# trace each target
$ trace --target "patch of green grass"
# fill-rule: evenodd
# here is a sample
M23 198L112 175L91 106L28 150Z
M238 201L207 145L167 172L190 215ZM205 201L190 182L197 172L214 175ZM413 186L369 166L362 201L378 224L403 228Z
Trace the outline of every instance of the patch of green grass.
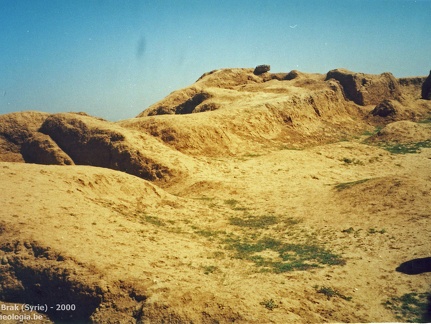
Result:
M386 230L384 229L378 230L374 228L369 228L368 230L368 234L375 234L377 233L381 234L385 234L386 232Z
M360 231L362 231L362 229L353 230L355 229L352 227L350 227L350 228L342 230L341 232L344 233L351 234L353 233L355 238L359 236Z
M304 149L302 148L294 147L286 145L282 145L278 148L281 150L288 150L301 151Z
M278 220L276 216L272 215L265 215L263 216L248 216L243 218L239 217L233 217L229 219L230 224L233 225L242 227L255 228L266 228L272 225L278 224Z
M216 266L211 265L209 266L205 266L203 267L204 273L205 274L207 275L212 273L216 271L219 268Z
M352 158L343 158L342 160L345 164L354 165L364 165L364 163L360 160L354 158L350 159Z
M340 183L336 185L335 184L335 188L339 191L350 188L354 186L365 182L371 180L368 178L364 179L363 179L355 181L350 182Z
M157 226L164 226L166 225L164 221L157 217L148 215L142 215L144 216L140 216L140 221L143 223L150 223Z
M279 307L272 298L271 299L267 299L261 302L260 301L260 305L262 305L269 310L273 311L272 310Z
M299 218L291 217L286 217L288 218L283 218L282 221L285 225L290 226L291 226L301 223L303 220Z
M385 307L393 312L398 320L407 322L422 323L427 323L431 321L431 293L408 293L398 297L393 297L383 303Z
M412 143L401 144L389 145L383 146L383 148L393 154L408 154L419 153L421 148L431 148L431 139L423 141Z
M240 202L234 199L229 199L227 200L226 200L223 202L227 205L232 206L230 207L234 207Z
M192 199L196 200L209 201L211 201L215 198L213 197L201 196L203 197L197 197Z
M280 241L269 237L265 237L256 241L244 240L234 237L230 237L225 240L227 248L236 251L235 258L247 260L254 262L256 266L260 267L265 271L271 271L277 273L281 273L296 270L305 270L320 267L323 265L344 265L345 261L339 256L315 244L300 244L284 243ZM276 253L276 260L257 254L268 250Z
M217 231L210 230L204 229L197 229L196 227L192 227L194 230L195 228L195 233L201 236L205 237L209 239L216 238L219 234L221 232Z
M221 259L225 258L225 253L221 251L215 251L217 252L213 252L211 256L213 258L217 259Z
M372 131L366 131L361 135L366 136L372 136L378 133L383 127L382 126L378 126Z
M240 206L238 206L239 203L240 202L234 199L229 199L224 201L225 204L230 206L232 209L233 210L243 210L243 211L247 210L247 208Z
M428 117L428 118L418 121L418 123L424 124L431 123L431 117Z
M338 297L348 301L349 301L353 298L350 296L346 296L337 290L330 287L324 286L318 287L320 286L315 286L316 291L324 295L328 298L328 300L334 297Z
M262 154L248 153L249 154L244 154L243 157L250 157L250 158L254 157L258 157L262 156Z
M350 228L342 230L343 234L344 233L350 234L354 232L354 231L353 227L350 227Z

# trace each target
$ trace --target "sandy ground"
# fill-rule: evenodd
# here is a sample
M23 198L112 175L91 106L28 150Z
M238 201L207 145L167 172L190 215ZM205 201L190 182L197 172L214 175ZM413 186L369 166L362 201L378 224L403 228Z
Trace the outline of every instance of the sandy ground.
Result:
M250 155L232 158L196 158L200 171L183 183L161 189L146 181L117 171L84 166L48 166L2 162L0 166L2 201L1 218L3 227L2 246L11 241L49 247L67 260L69 268L85 268L78 271L90 271L91 275L78 279L90 286L105 286L106 291L119 289L121 282L127 282L146 297L142 311L154 320L209 322L216 320L222 322L385 322L396 321L395 315L381 304L389 298L407 293L429 291L430 272L412 276L394 271L403 261L429 256L431 149L424 149L418 154L394 155L380 148L353 142L341 142L302 150L276 150L264 155ZM229 235L245 238L273 237L283 242L314 242L341 256L346 264L279 273L265 272L252 261L238 259L225 242ZM251 228L232 225L230 219L275 215L274 225ZM318 292L316 286L332 288L352 299L348 300L335 296L330 298ZM369 180L338 190L337 185L365 179ZM32 261L42 265L45 260L39 256L27 261L30 268ZM271 310L261 304L272 300L276 306ZM278 258L276 251L267 250L267 258ZM116 309L114 297L106 307ZM355 161L346 164L346 158Z

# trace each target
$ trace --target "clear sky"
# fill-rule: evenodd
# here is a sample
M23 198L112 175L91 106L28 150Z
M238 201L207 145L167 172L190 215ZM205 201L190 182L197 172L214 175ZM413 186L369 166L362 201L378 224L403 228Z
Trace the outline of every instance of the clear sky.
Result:
M345 68L358 72L372 73L391 72L397 77L427 75L431 68L431 0L174 0L0 0L0 113L27 110L36 110L48 112L81 111L113 121L133 117L174 90L190 85L204 73L215 69L231 67L254 67L260 64L271 64L271 72L288 72L294 69L306 72L324 73L335 68Z

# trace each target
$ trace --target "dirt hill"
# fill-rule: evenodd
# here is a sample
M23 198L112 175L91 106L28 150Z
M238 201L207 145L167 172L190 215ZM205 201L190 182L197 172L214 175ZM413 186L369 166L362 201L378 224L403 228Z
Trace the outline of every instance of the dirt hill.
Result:
M253 74L254 69L224 69L206 73L192 86L174 92L136 117L115 123L81 113L50 114L39 112L22 112L0 116L0 185L2 204L0 214L0 316L9 316L11 323L37 315L43 318L38 322L153 323L287 323L429 321L431 261L429 237L431 212L431 101L420 98L425 77L396 79L391 74L373 75L350 72L343 69L334 70L325 75L298 72Z

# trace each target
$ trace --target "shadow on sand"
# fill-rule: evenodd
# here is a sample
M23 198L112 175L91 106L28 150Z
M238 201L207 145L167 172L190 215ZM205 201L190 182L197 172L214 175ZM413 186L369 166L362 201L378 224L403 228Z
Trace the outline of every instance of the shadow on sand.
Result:
M411 275L415 275L424 273L429 272L431 272L431 257L428 257L424 258L419 258L410 260L403 263L399 265L396 269L396 271L406 274Z

